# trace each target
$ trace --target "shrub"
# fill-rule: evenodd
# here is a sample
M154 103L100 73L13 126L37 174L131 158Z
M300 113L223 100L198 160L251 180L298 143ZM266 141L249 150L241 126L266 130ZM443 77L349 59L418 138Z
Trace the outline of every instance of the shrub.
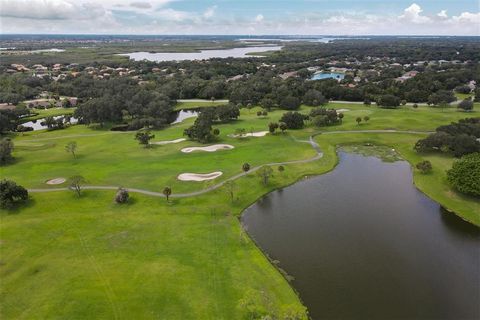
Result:
M425 174L431 171L432 169L432 165L430 161L426 160L425 160L416 164L416 168L424 174Z
M0 207L6 209L12 208L15 204L28 200L28 191L23 187L17 184L13 181L3 179L5 180L0 181Z
M468 155L463 156L461 159L454 162L451 169L447 171L447 178L450 184L456 189L460 192L478 197L480 197L480 153L473 153Z
M387 94L388 95L383 95L378 99L377 104L382 107L385 108L395 108L399 106L401 101L400 98L397 97L393 95Z
M288 129L299 129L303 128L304 124L304 119L305 121L306 116L298 112L288 112L283 114L280 120L282 122L286 125Z
M474 104L472 100L470 99L464 99L458 104L458 108L463 110L466 111L472 111L474 106Z
M119 204L123 204L127 202L128 202L129 196L128 190L127 190L124 188L120 187L117 192L115 196L115 202Z

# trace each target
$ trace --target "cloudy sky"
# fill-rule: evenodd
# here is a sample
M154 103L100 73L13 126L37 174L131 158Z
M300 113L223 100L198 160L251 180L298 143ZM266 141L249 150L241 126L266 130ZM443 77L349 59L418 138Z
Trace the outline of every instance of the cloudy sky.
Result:
M383 0L190 0L0 0L0 33L77 33L100 34L286 34L319 35L480 35L480 0L474 0Z

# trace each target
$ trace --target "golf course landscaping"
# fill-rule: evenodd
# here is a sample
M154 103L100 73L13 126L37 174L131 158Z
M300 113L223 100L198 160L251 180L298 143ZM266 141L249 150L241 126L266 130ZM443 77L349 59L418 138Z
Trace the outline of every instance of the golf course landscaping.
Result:
M480 200L461 194L449 187L445 174L456 158L440 153L417 153L413 148L416 142L440 126L469 117L480 117L479 103L471 113L459 112L455 107L439 109L425 106L414 108L407 106L392 110L358 104L328 104L329 108L344 109L342 124L318 128L307 120L305 128L265 134L269 123L279 121L285 110L272 110L265 116L257 116L258 107L242 110L238 120L213 126L220 132L215 143L204 144L184 139L183 131L194 122L193 118L157 131L148 148L139 145L133 132L109 131L109 127L95 129L82 125L71 126L63 130L26 132L13 136L15 162L0 168L2 176L30 190L30 199L26 204L1 212L0 232L2 295L0 317L8 319L55 318L81 319L90 318L116 319L151 318L174 319L253 319L259 315L269 315L276 319L307 319L306 310L288 282L289 277L264 255L243 230L238 220L243 210L267 193L294 183L302 178L331 171L338 162L336 150L339 145L388 145L413 166L421 160L430 160L433 170L425 175L413 168L415 186L449 211L480 227ZM80 197L68 189L71 176L85 177ZM124 187L131 193L127 204L115 204L114 198L117 187ZM271 167L274 173L265 180L258 175L266 166ZM66 151L65 146L74 141L77 147L74 155ZM172 192L168 202L161 192L167 185ZM307 115L311 108L303 105L299 111ZM246 162L251 170L241 170ZM366 120L356 123L359 117Z

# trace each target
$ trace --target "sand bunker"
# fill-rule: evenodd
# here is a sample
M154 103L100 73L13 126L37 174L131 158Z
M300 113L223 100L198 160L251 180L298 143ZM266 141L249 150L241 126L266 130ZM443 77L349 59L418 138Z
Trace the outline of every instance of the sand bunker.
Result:
M149 144L156 145L161 145L172 144L179 143L187 140L185 139L187 138L178 138L180 139L164 141L152 142Z
M190 153L194 151L199 151L214 152L218 150L224 150L233 149L234 147L235 146L224 144L214 144L216 145L212 145L204 147L190 147L181 149L182 152L186 153Z
M183 173L178 176L178 180L185 181L201 181L212 180L222 175L223 173L219 171L215 172L205 174L187 173Z
M62 184L66 182L66 179L64 178L57 178L53 179L46 181L46 184L51 185L57 185Z
M335 111L340 112L347 112L351 110L349 109L338 109Z
M237 138L240 137L240 138L247 137L262 137L268 134L270 132L268 131L261 131L257 132L253 132L242 134L234 134L229 136Z

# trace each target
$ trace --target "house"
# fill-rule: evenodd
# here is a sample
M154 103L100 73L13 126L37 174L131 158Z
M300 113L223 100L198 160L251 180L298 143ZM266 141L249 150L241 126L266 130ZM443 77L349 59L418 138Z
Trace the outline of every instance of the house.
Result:
M283 80L285 80L292 77L297 77L297 71L290 71L292 72L287 72L279 75L279 77Z

